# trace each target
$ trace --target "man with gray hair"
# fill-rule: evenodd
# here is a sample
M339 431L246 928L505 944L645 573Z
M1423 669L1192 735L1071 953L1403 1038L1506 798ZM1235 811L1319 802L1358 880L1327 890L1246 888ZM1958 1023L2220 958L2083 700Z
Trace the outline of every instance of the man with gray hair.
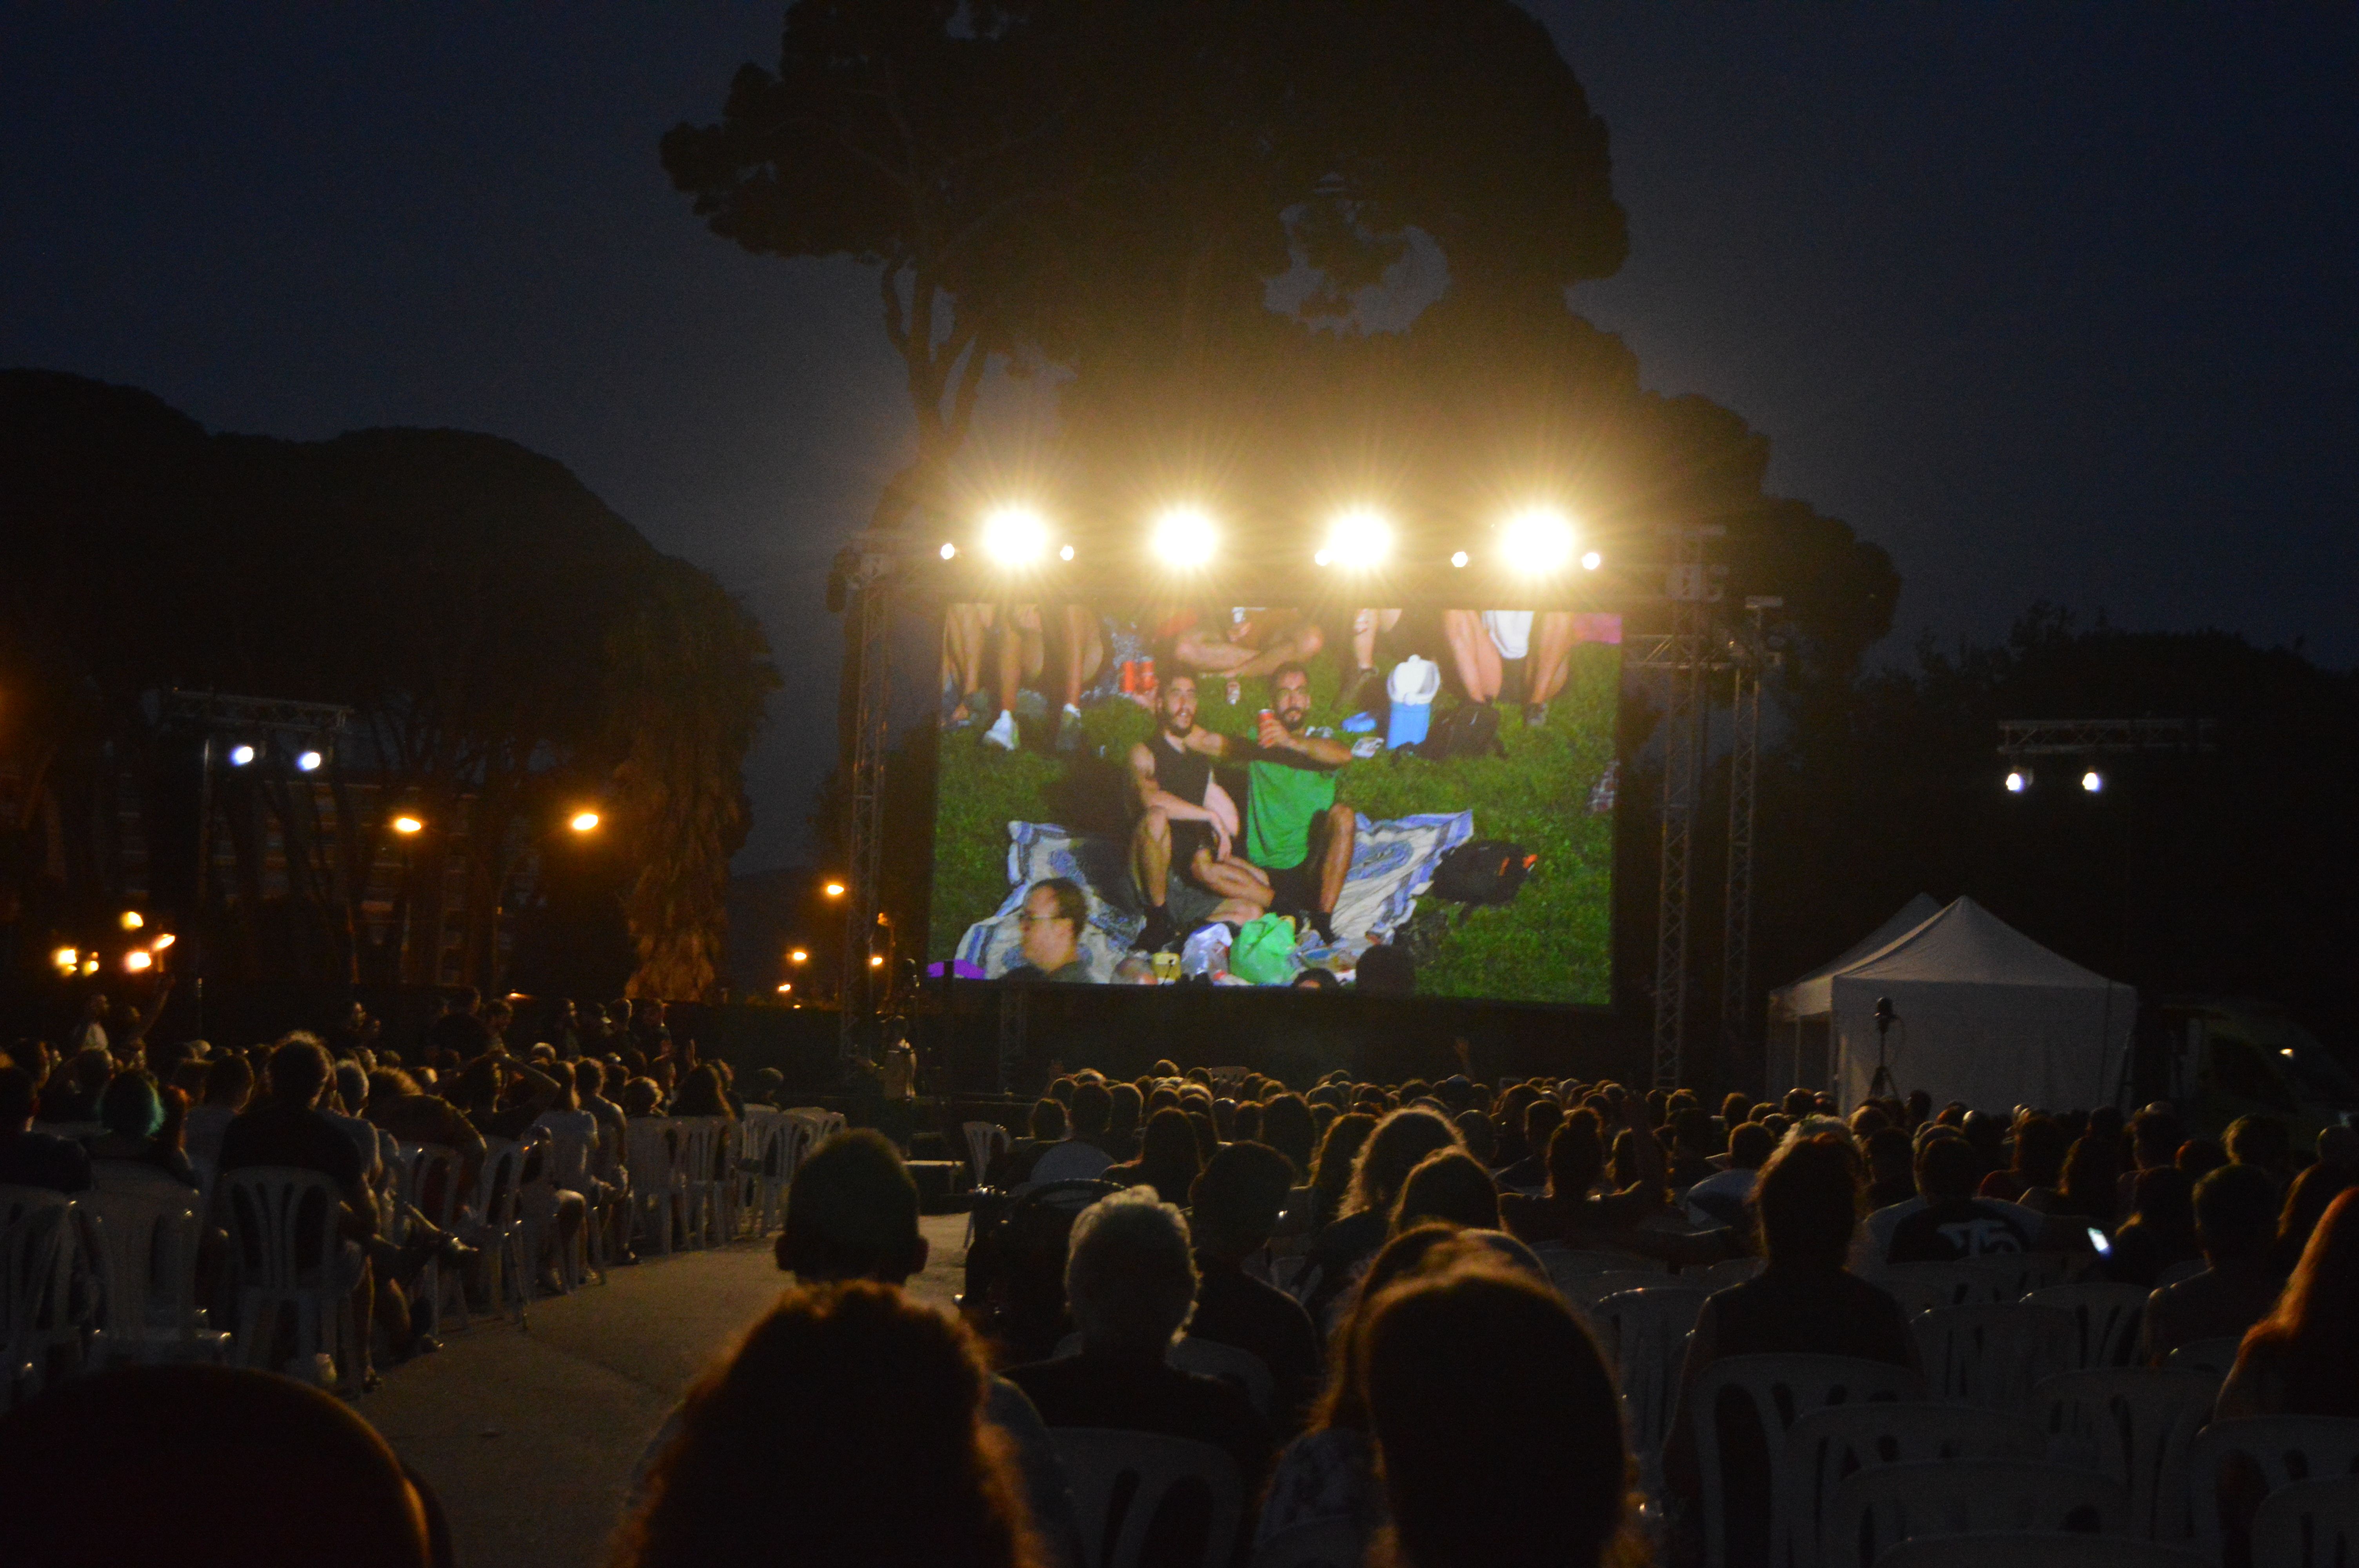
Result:
M1266 1425L1244 1395L1224 1381L1173 1368L1165 1357L1191 1314L1199 1280L1187 1220L1178 1207L1159 1201L1152 1187L1136 1186L1101 1200L1082 1212L1072 1227L1065 1278L1069 1310L1082 1339L1081 1354L1010 1368L1006 1375L1027 1394L1049 1427L1114 1428L1174 1436L1209 1444L1230 1454L1245 1498L1256 1498L1267 1473L1271 1444Z

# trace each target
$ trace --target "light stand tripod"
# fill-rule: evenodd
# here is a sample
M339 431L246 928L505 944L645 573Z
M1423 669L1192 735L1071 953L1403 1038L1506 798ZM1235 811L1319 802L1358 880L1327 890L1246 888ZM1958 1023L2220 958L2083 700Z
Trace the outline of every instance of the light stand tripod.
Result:
M1879 996L1875 1002L1873 1015L1877 1035L1878 1057L1869 1091L1870 1098L1897 1098L1897 1090L1886 1061L1886 1042L1889 1032L1897 1018L1891 998Z

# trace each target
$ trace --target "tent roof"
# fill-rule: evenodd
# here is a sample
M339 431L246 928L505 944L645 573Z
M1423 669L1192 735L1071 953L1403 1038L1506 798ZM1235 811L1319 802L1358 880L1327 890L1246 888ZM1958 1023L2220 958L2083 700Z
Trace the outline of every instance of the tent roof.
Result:
M1879 950L1839 970L1833 979L1865 982L1924 982L2083 989L2105 989L2115 983L2049 950L2003 922L1970 898L1962 897Z
M1836 957L1771 993L1771 1000L1783 1015L1812 1017L1826 1013L1832 1006L1831 987L1826 983L1833 974L1887 946L1940 913L1942 906L1930 895L1921 892L1868 935ZM1817 981L1814 990L1805 995L1804 988L1812 986Z

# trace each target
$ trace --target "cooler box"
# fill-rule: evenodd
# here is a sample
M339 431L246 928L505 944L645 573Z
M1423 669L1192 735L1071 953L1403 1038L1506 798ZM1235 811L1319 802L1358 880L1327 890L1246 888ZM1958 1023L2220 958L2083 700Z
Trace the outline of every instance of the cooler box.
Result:
M1386 742L1388 749L1421 742L1428 735L1432 704L1440 687L1440 671L1435 662L1413 655L1396 665L1387 679L1389 711Z

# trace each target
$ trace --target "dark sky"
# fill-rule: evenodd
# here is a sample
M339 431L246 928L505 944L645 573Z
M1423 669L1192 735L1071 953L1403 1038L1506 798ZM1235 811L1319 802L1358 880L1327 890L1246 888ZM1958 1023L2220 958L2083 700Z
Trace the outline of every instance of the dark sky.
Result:
M2359 645L2359 8L1752 6L1536 5L1612 128L1616 190L1631 215L1632 255L1620 276L1576 290L1575 307L1631 341L1650 387L1713 396L1773 438L1772 488L1805 497L1890 550L1907 581L1894 656L1919 634L1993 636L2038 597L2137 628L2227 627L2347 667ZM761 615L788 682L748 768L757 822L741 867L793 860L832 741L834 628L820 606L823 563L903 452L909 426L866 276L847 264L756 260L706 234L660 174L655 141L675 121L712 116L738 62L772 58L780 5L668 2L660 6L8 5L0 11L0 360L145 386L212 427L311 438L369 425L457 426L500 433L559 458L661 546L704 565Z

